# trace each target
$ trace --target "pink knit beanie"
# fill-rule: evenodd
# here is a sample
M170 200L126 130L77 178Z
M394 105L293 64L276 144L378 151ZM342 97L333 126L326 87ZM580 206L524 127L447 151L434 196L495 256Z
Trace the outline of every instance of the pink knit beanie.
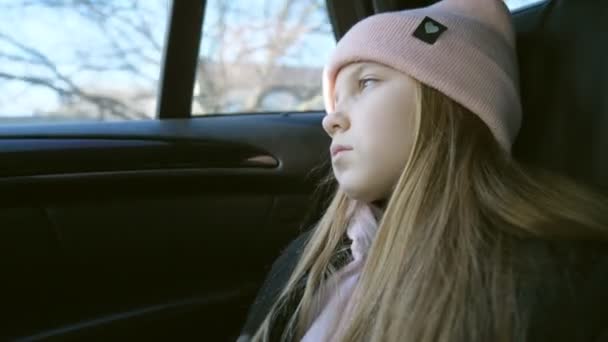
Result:
M522 111L519 93L518 67L515 46L515 35L509 10L501 0L444 0L427 7L404 11L383 13L371 16L354 25L339 42L324 70L323 81L324 100L327 112L334 112L334 89L336 77L341 68L353 62L375 62L394 68L443 93L479 116L490 129L501 146L509 152L520 127Z

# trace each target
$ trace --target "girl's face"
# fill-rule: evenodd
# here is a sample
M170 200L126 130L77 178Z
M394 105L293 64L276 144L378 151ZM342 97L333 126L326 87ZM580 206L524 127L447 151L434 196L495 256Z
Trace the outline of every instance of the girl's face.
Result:
M331 150L333 171L341 189L351 198L368 202L385 199L389 197L405 166L413 145L416 119L417 81L405 74L380 64L367 62L349 64L340 71L336 79L335 92L335 112L328 114L323 120L323 127L332 139Z

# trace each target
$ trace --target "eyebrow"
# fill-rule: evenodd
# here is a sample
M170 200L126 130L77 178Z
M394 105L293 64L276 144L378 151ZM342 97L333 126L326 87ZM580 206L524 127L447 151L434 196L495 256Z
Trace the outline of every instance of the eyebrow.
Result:
M369 65L365 63L358 63L352 70L348 70L346 76L342 76L347 79L352 78L354 74L355 75L359 76L363 71L365 68L369 67ZM339 97L339 95L337 91L335 91L334 96L334 107L336 103L337 104ZM337 86L337 81L336 84Z

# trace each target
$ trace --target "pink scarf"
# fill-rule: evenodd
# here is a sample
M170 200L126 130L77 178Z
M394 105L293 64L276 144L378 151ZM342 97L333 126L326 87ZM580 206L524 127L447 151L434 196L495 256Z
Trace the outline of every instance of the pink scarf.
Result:
M331 341L339 316L347 312L352 295L359 278L378 225L378 221L376 217L380 215L380 209L364 204L360 204L355 207L347 231L347 235L352 241L351 249L353 260L350 262L332 276L333 279L327 282L325 295L321 300L321 310L309 329L303 337L301 342L316 342ZM335 286L330 286L330 284L335 284Z

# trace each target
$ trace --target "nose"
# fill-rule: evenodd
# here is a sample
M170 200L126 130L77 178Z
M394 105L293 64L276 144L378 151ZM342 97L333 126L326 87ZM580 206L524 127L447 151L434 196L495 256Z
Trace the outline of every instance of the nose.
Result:
M330 137L333 137L335 133L339 130L345 131L351 126L348 119L344 113L340 111L337 111L332 113L328 113L323 119L322 124L324 129Z

